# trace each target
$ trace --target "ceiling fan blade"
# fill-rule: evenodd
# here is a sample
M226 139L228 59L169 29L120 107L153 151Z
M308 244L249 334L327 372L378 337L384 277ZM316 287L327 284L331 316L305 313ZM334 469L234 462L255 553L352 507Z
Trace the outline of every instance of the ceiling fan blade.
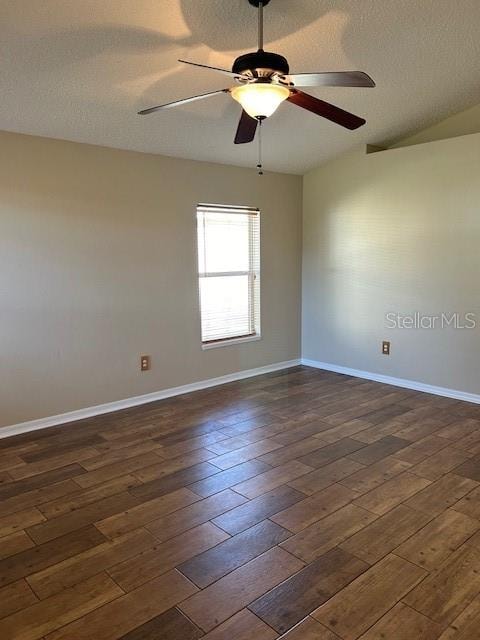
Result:
M215 71L231 77L238 78L248 79L248 76L241 74L237 73L233 73L232 71L220 68L210 66L180 59L179 58L178 62L189 65Z
M359 128L366 123L366 120L348 112L336 106L305 93L297 90L293 90L287 99L288 101L312 112L346 128L352 130Z
M167 109L199 100L223 93L229 93L229 89L223 89L187 98L182 99L161 105L156 106L145 109L138 112L138 115L146 115L163 109Z
M251 142L254 140L258 123L258 120L248 115L244 109L242 112L238 126L234 142L236 144L242 144Z
M330 72L294 74L284 77L296 86L304 87L313 86L355 87L376 87L375 83L369 75L360 71L346 71L342 72Z

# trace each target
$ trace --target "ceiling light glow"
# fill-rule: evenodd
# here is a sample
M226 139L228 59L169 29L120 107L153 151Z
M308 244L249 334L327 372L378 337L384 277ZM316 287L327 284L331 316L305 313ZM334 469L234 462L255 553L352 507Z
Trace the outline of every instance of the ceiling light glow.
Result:
M231 89L231 95L243 108L252 118L266 118L272 115L283 101L289 97L291 91L286 87L278 84L262 83L252 83L237 86Z

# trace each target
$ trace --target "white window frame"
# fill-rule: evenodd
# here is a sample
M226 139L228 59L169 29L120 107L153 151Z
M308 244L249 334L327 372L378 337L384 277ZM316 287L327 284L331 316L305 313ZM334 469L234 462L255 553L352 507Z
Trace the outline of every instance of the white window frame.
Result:
M197 262L197 281L200 319L200 341L202 350L209 350L239 344L262 340L261 329L261 319L260 302L261 290L259 290L258 311L258 331L255 327L255 310L250 315L249 320L252 329L252 333L247 335L228 337L216 340L208 341L203 341L201 324L202 320L201 296L200 281L202 277L235 276L240 276L245 275L249 276L250 286L252 290L250 296L251 301L255 299L253 289L257 275L252 263L249 271L210 272L200 273L198 269L198 253L199 249L198 234L196 234ZM258 218L259 231L258 266L258 274L260 278L261 247L260 224L261 226L260 209L252 207L235 205L224 205L199 203L196 208L195 217L196 225L198 225L198 209L224 210L225 212L240 213L246 213L255 211ZM253 261L253 256L250 256L250 260Z

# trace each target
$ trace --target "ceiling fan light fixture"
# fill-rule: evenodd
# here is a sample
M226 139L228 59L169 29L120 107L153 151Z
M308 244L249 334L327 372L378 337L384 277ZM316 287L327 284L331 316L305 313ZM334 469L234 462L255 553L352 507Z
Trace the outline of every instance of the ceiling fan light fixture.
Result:
M251 83L237 86L231 89L231 94L234 99L241 104L242 108L253 118L261 119L266 118L272 115L284 100L288 98L290 94L290 90L286 87L278 84L264 83Z

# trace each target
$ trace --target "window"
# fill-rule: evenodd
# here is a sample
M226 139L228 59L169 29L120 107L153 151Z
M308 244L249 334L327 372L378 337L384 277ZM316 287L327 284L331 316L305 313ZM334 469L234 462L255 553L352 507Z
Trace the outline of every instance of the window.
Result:
M200 204L197 209L198 259L202 343L204 347L219 346L229 341L245 341L260 338L260 213L258 209L243 207Z

